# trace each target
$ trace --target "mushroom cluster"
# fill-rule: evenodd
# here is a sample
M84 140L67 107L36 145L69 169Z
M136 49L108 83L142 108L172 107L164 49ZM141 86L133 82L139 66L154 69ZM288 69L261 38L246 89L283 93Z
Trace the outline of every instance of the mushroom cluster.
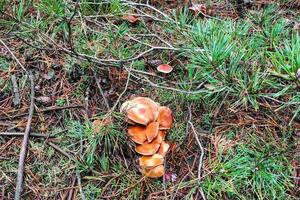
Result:
M158 178L163 176L165 172L164 165L164 159L170 147L170 143L165 140L168 131L171 127L173 123L172 111L166 106L161 106L157 103L150 99L145 97L138 97L132 100L124 102L121 107L121 112L125 114L127 121L130 125L127 132L132 141L136 143L135 151L142 156L139 159L139 164L141 171L141 173L148 177L153 178Z

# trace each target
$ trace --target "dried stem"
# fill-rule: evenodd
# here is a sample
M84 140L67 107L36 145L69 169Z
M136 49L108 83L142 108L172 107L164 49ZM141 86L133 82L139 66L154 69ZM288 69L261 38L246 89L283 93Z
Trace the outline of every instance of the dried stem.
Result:
M202 180L201 179L202 169L204 154L204 149L202 145L198 136L198 133L195 128L192 122L192 117L191 104L188 105L189 116L188 120L188 124L191 128L193 132L195 138L199 147L201 153L200 155L198 167L198 181ZM201 187L200 188L200 193L202 197L203 200L206 200L204 193Z
M79 187L80 192L82 200L86 200L82 187L81 180L80 172L76 171L77 182Z
M128 71L128 74L126 84L124 89L120 95L119 96L113 107L111 108L110 113L113 112L120 101L121 97L124 95L127 90L129 82L130 82L131 72L132 67L133 63L131 63L130 68L126 71Z
M9 136L13 137L24 136L24 133L22 132L0 132L0 136ZM30 136L31 137L44 138L48 138L55 137L47 134L34 133L30 133L29 137Z
M29 75L29 76L31 87L30 100L30 104L28 120L26 126L23 139L22 146L19 159L19 163L17 177L17 181L15 195L15 200L20 200L21 198L23 181L24 175L25 161L27 153L28 145L29 141L29 137L31 125L34 109L34 98L35 94L34 85L34 80L32 72L30 70Z
M10 49L4 42L4 41L0 39L0 44L1 42L4 46L12 56L15 60L26 73L27 71L26 69L23 65L14 54Z
M60 107L54 106L43 109L37 112L37 113L41 113L53 111L63 110L68 109L76 108L85 107L82 105L65 105L67 106L62 106ZM10 119L26 116L26 113L21 113L23 114L18 114L14 116L8 116L1 118L0 119L1 120Z
M110 107L107 99L104 94L104 93L100 84L100 82L99 78L98 78L96 73L94 73L94 77L96 81L97 86L100 92L100 94L101 94L107 109L108 111L110 108Z

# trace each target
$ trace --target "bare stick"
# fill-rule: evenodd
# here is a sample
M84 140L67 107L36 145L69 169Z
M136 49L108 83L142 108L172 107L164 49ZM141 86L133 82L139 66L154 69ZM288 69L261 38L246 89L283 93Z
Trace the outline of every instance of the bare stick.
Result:
M41 113L53 111L62 110L76 108L80 108L84 106L80 104L81 105L74 105L76 104L72 105L72 104L70 105L62 106L60 107L54 106L43 109L37 112L37 113ZM9 116L1 118L0 119L1 120L10 119L20 117L22 117L26 115L26 113L21 113L23 114L18 114L14 116Z
M121 94L119 96L113 107L111 108L110 112L113 112L116 107L118 104L121 98L125 93L127 91L128 85L130 81L131 73L133 62L132 62L129 69L126 71L128 71L128 75L125 87Z
M51 142L46 143L53 148L66 157L76 162L76 158L74 158L74 157L63 150L58 146ZM76 175L77 181L81 195L81 198L84 200L86 199L84 194L83 191L81 181L81 177L79 172L77 171L76 170Z
M15 195L15 200L20 200L21 198L23 181L24 175L25 161L27 153L28 144L31 125L34 109L34 98L35 94L34 87L34 80L32 72L30 70L29 75L29 76L31 87L30 102L30 106L28 120L26 126L23 139L22 146L19 159L19 163L17 177L17 181Z
M172 87L165 86L161 85L159 85L151 81L150 80L148 77L141 75L139 76L132 74L132 76L142 81L142 83L145 82L149 83L147 84L153 87L160 88L173 91L176 92L187 94L199 94L204 92L204 90L203 89L193 90L195 91L187 90L183 90ZM206 83L206 81L205 81L201 83L198 87L200 87ZM141 77L143 78L140 78Z
M58 146L55 144L51 142L47 142L48 145L52 147L52 148L56 150L63 155L68 158L72 160L75 160L72 155L69 154L63 150Z
M81 180L80 172L78 171L76 171L77 182L79 187L80 192L82 200L86 200L82 187Z
M17 82L15 74L12 74L11 77L11 79L13 87L13 101L15 107L16 105L16 107L20 105L20 96Z
M11 136L13 137L24 136L24 133L22 132L0 132L0 136ZM34 133L30 133L30 135L28 136L33 137L44 138L48 138L55 137L47 134Z
M26 73L27 71L23 65L14 54L10 49L3 41L3 40L0 39L0 44L1 42L4 46L12 56L15 60Z
M96 73L94 73L94 75L98 89L99 89L100 93L101 94L107 109L108 111L110 108L110 107L107 99L104 94L104 93L100 84L100 82L99 78L98 78Z
M198 132L196 131L194 126L192 122L192 117L191 104L189 104L188 107L189 114L188 123L192 129L194 136L200 149L201 154L199 159L198 172L198 181L202 180L201 179L202 169L204 154L204 149L202 145L198 136ZM202 189L202 187L200 187L200 193L202 197L203 200L206 200L204 193Z

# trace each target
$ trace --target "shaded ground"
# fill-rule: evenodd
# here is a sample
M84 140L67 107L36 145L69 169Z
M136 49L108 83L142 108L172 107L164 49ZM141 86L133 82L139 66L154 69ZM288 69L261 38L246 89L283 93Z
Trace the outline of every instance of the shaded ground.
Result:
M175 1L153 1L149 4L136 1L80 1L80 3L56 0L26 1L0 1L1 14L0 29L0 140L0 198L13 199L22 136L27 122L30 96L30 84L25 70L34 73L35 107L30 141L25 170L24 199L202 199L204 195L208 199L299 199L299 188L300 80L299 2L295 1L256 1L246 4L223 1L205 1L194 11L184 8L183 3ZM133 150L135 145L125 136L126 124L118 110L121 103L134 96L146 96L172 108L176 121L167 138L172 141L172 147L166 161L167 172L164 179L150 180L140 175L137 165L137 155ZM166 75L158 73L156 69L157 63L167 63L175 67L171 74ZM97 131L93 125L94 120L103 120L102 126ZM203 155L197 139L205 150Z

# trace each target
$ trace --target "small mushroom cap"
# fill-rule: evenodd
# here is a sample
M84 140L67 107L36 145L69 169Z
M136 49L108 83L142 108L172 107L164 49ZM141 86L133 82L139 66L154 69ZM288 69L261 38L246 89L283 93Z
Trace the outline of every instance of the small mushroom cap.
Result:
M162 141L161 145L160 143L160 148L158 149L157 154L161 155L161 156L165 157L165 156L167 153L170 147L170 144L168 142Z
M162 64L158 66L157 69L159 72L166 73L170 73L173 69L173 67L167 64Z
M134 122L139 124L146 125L150 122L155 120L158 115L158 106L155 102L148 98L144 97L138 97L128 102L124 102L121 107L121 112L126 112L127 114L128 119L129 119Z
M160 142L159 142L155 140L154 140L150 143L147 142L147 141L142 144L136 146L135 149L136 152L142 155L152 155L156 153L160 146Z
M155 154L151 156L143 156L140 158L139 159L139 166L142 168L152 168L163 164L164 160L163 156L159 154Z
M142 168L142 175L143 173L146 177L155 178L159 178L163 176L165 172L164 166L162 165L160 165L153 168L149 169L144 168L143 170Z
M157 118L157 122L159 122L159 129L163 130L168 129L170 129L172 127L173 121L172 110L171 112L170 108L164 106L160 106L158 109L159 113Z

